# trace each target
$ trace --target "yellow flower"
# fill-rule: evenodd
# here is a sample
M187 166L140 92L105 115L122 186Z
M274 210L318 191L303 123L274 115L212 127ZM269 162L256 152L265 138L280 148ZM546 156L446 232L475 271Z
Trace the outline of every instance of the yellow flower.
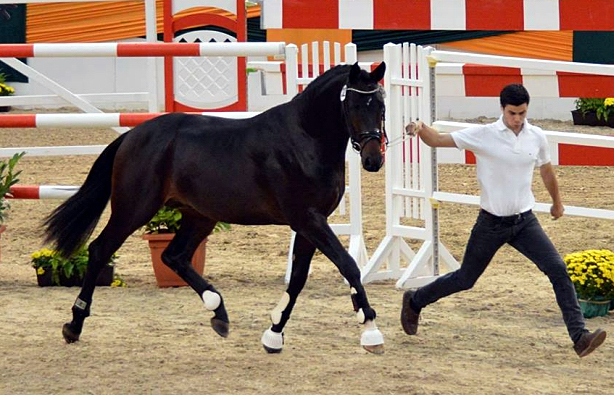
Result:
M570 278L573 283L579 297L586 299L590 299L598 297L606 298L614 298L614 252L604 249L600 250L592 249L568 254L564 258ZM614 97L612 100L614 106Z
M614 98L606 98L604 101L604 106L607 107L614 105Z
M41 267L40 266L37 270L37 274L39 275L43 275L45 272L45 270Z
M116 276L114 280L110 285L112 287L126 287L127 285L123 279L121 277L117 276Z

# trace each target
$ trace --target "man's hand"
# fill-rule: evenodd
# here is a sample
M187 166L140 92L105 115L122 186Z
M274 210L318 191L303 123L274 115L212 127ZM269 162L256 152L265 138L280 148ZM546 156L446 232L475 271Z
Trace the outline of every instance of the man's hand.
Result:
M553 220L557 220L559 218L563 216L565 210L563 205L562 204L558 204L556 205L552 205L550 211L551 214L553 218Z
M424 123L418 120L419 121L411 122L405 127L406 134L410 136L410 137L414 137L417 136L422 129Z

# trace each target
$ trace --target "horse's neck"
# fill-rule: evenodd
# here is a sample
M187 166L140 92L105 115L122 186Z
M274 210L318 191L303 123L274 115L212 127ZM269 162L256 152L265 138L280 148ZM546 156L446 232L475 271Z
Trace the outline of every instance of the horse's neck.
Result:
M329 93L322 93L315 97L308 98L299 104L303 129L311 136L330 149L345 151L349 138L349 134L345 119L343 115L341 103L337 89L333 89L333 94Z

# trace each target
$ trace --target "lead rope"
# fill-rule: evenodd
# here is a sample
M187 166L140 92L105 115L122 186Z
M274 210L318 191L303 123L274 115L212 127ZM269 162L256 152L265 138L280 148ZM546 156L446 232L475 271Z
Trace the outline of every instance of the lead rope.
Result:
M410 136L409 132L407 130L403 130L405 131L398 137L388 142L388 148L393 147L402 143L405 141L405 137L407 136L414 137L418 137L417 133L415 136Z

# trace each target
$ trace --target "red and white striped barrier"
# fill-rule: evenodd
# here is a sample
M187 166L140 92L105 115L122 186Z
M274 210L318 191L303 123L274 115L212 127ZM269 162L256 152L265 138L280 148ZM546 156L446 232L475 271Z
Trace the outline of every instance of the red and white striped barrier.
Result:
M472 54L444 51L435 51L432 56L433 60L437 61L436 71L438 80L438 95L443 96L472 97L498 97L502 87L510 83L523 83L527 88L533 97L546 97L550 98L567 97L571 98L584 97L592 97L601 98L614 96L614 65L600 65L576 62L550 61L545 60L523 59L501 56Z
M436 81L438 104L438 111L446 117L461 119L474 117L478 114L491 117L499 115L498 97L501 89L509 83L521 83L526 86L532 97L530 112L531 118L571 119L571 112L575 107L574 100L579 97L599 98L614 97L614 66L583 63L528 59L445 51L435 51L432 55L432 61L436 62Z
M281 56L285 54L285 42L231 42L209 43L140 43L64 43L42 44L0 44L0 57L18 57L22 58L39 57L139 57L178 56Z
M462 0L270 0L264 0L262 8L262 24L264 29L291 28L423 30L499 30L512 31L535 30L593 30L610 31L614 29L614 11L611 0Z
M437 66L436 71L438 82L438 90L443 96L460 97L498 97L502 87L511 83L521 83L528 89L532 97L544 97L551 98L564 97L575 98L579 97L590 98L614 97L614 76L596 75L588 75L575 73L551 71L542 71L533 69L511 68L470 64L456 64L446 63Z
M77 186L55 186L41 185L37 186L33 185L15 185L10 187L10 195L6 198L19 199L64 199L68 198L78 191L79 187Z
M614 166L614 137L608 136L552 131L544 131L550 145L551 161L552 165L593 166ZM465 150L459 150L455 148L438 148L438 163L476 164L476 159L472 152ZM445 132L450 132L472 126L474 124L456 122L438 121L433 124L438 130Z
M70 127L87 128L110 127L132 127L149 120L167 113L54 113L52 114L6 114L0 115L0 128L25 128L48 127ZM243 119L252 117L261 113L259 112L202 112L193 114L205 115L236 119Z

